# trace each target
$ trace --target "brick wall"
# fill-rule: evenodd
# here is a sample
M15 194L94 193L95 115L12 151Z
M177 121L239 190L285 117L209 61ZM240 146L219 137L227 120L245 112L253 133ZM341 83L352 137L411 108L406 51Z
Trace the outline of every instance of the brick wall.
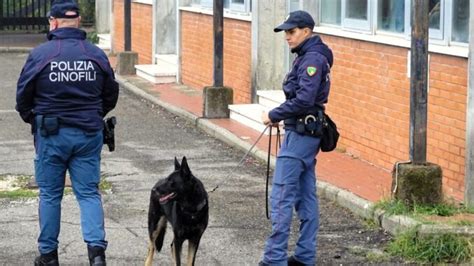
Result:
M181 11L182 18L181 25L182 50L181 67L182 82L187 85L199 89L213 84L213 18L209 15L184 11ZM250 22L224 18L224 85L233 88L234 94L234 103L251 103L251 26Z
M139 64L152 64L152 58L152 5L137 3L131 3L132 8L131 13L132 43L131 47L133 51L138 53ZM124 9L123 0L114 0L113 4L114 20L113 50L115 52L124 51Z
M355 156L391 171L396 161L409 160L409 140L410 80L407 75L407 53L409 49L331 36L322 36L323 40L333 49L335 58L332 73L332 88L327 111L334 116L341 134L340 147ZM430 58L427 143L427 160L440 165L443 170L443 186L446 196L459 200L463 200L464 182L465 135L467 88L467 59L431 53Z

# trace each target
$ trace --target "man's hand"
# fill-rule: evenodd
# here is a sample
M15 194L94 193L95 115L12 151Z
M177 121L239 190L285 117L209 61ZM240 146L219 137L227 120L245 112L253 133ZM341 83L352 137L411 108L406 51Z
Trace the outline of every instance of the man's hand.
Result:
M274 123L270 120L268 112L264 111L263 113L262 111L261 118L263 123L267 126L269 125L273 127L278 127L279 122L275 123Z

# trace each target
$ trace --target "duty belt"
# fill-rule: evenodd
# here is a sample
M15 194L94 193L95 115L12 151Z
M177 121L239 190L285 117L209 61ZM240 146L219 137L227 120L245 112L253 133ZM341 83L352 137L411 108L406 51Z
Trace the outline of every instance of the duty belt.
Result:
M292 129L301 134L307 135L315 137L321 137L323 133L322 129L324 120L324 111L320 110L316 113L312 114L308 114L292 118L285 119L284 121L285 129Z

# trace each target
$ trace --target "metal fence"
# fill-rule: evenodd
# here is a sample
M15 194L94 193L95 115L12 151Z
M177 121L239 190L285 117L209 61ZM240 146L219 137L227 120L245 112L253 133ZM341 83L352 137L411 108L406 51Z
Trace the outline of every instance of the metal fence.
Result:
M0 0L0 31L47 31L49 27L48 21L46 15L49 10L53 0ZM78 0L82 19L82 27L93 27L95 19L95 0Z
M0 30L7 31L42 31L48 29L48 21L45 14L49 11L52 0L0 0Z

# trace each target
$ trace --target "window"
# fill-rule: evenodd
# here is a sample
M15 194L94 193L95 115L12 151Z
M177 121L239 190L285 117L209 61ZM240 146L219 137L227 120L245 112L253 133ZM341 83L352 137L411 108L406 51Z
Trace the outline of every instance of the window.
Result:
M251 1L239 0L230 0L230 10L232 10L242 12L248 12L250 11L250 7Z
M344 30L361 30L370 33L375 29L375 34L386 32L399 34L403 37L409 37L411 33L410 25L412 0L320 0L320 24L336 26ZM431 40L439 40L438 44L464 43L465 45L469 40L469 0L429 0L429 36Z
M349 28L361 30L370 30L370 8L372 0L320 0L320 13L321 23L325 24L341 26L341 23L344 28Z
M453 0L452 21L452 31L451 40L455 42L461 42L468 43L469 29L469 12L470 8L469 4L469 0Z
M440 0L430 0L429 3L429 27L432 29L440 29L440 18L441 8L440 4L441 4Z
M341 11L342 18L343 27L363 30L370 30L370 15L369 17L370 3L373 1L365 0L342 0L342 13Z
M379 0L378 5L377 29L380 30L397 33L404 33L405 29L405 1L401 0Z
M341 0L321 0L321 16L320 14L321 19L321 23L326 24L341 25Z
M289 3L289 11L292 12L297 10L301 10L302 9L300 0L290 0Z
M345 7L345 17L351 19L367 20L368 15L367 13L368 9L368 5L367 0L354 0L352 1L347 1Z
M443 5L444 0L429 0L429 27L430 33L429 31L430 38L441 39L443 39L443 28L444 23L443 22L443 18L442 13L443 15L445 11L444 8L444 3Z
M246 13L250 13L251 11L251 0L224 0L224 3L223 1L225 11ZM192 3L194 5L200 6L204 8L213 8L213 0L193 0Z

